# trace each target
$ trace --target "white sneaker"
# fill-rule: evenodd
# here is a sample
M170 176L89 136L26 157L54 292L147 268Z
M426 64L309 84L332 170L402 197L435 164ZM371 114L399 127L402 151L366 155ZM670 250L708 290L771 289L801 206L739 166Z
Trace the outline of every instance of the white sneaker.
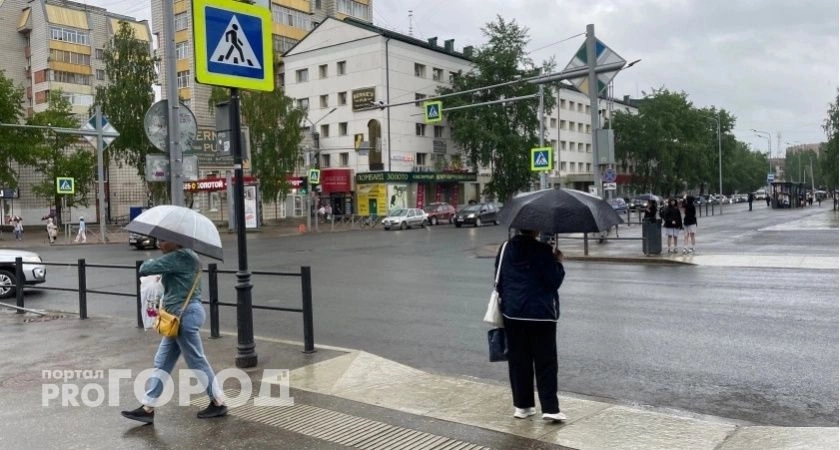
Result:
M542 414L542 419L548 421L561 422L565 422L567 419L566 415L561 412L557 412L559 413L550 414L546 413Z
M531 416L536 414L535 406L530 408L515 408L515 411L513 415L515 417L513 418L524 419Z

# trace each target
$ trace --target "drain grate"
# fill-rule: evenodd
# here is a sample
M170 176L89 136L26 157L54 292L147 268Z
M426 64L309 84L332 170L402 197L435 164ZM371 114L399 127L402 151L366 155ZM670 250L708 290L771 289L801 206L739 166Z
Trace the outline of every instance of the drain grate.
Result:
M228 414L247 420L267 424L312 437L338 444L363 450L409 449L414 450L491 450L486 447L433 434L393 425L314 406L300 404L278 407L254 406L250 400L247 404L232 408ZM206 398L198 398L190 403L200 407L206 406ZM232 398L239 394L234 390L225 390L226 397Z

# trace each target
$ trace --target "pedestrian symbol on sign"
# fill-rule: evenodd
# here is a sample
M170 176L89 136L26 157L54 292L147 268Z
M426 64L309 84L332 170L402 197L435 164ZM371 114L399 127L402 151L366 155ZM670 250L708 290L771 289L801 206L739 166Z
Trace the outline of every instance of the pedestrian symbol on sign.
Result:
M75 187L74 178L68 177L56 177L56 194L75 194Z
M432 101L424 103L425 122L430 123L436 123L442 121L442 101Z
M238 21L236 15L232 15L229 23L223 35L224 39L220 40L210 60L217 62L237 66L257 68L261 68L259 61L252 48L245 34L241 31L241 26Z
M531 149L531 171L549 171L552 169L553 163L552 159L553 153L552 147L540 147Z

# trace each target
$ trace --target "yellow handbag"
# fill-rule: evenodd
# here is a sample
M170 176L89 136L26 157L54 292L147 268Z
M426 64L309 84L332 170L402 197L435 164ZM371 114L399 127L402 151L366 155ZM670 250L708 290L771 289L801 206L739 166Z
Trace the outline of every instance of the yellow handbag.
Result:
M158 314L154 322L153 327L160 335L167 337L177 337L180 326L180 319L187 305L193 294L198 283L200 271L196 275L192 286L181 308L179 316L176 316L168 312L164 309L162 300L158 307Z

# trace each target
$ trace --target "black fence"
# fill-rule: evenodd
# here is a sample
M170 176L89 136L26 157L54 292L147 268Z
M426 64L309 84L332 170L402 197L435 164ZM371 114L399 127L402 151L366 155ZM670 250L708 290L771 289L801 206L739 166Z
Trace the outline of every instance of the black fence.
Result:
M78 267L78 286L73 288L37 286L43 290L78 292L78 313L80 319L88 319L87 294L94 294L135 298L137 326L143 329L142 305L140 293L139 268L143 261L137 261L134 266L124 265L87 264L85 259L78 259L76 263L55 263L41 262L36 264L47 266ZM310 353L315 351L314 340L314 324L312 306L312 293L311 266L302 266L299 272L254 271L252 275L283 277L299 277L301 281L301 308L293 308L259 305L252 305L252 309L302 313L303 318L304 352ZM87 288L87 277L86 273L88 268L120 269L133 270L136 288L134 293L93 290ZM237 303L219 302L218 274L235 275L238 271L230 270L219 270L216 264L210 264L202 271L208 274L209 298L201 303L209 305L211 338L220 338L219 323L219 306L238 307ZM15 284L17 313L21 314L25 312L24 291ZM24 280L22 257L15 258L15 280Z

